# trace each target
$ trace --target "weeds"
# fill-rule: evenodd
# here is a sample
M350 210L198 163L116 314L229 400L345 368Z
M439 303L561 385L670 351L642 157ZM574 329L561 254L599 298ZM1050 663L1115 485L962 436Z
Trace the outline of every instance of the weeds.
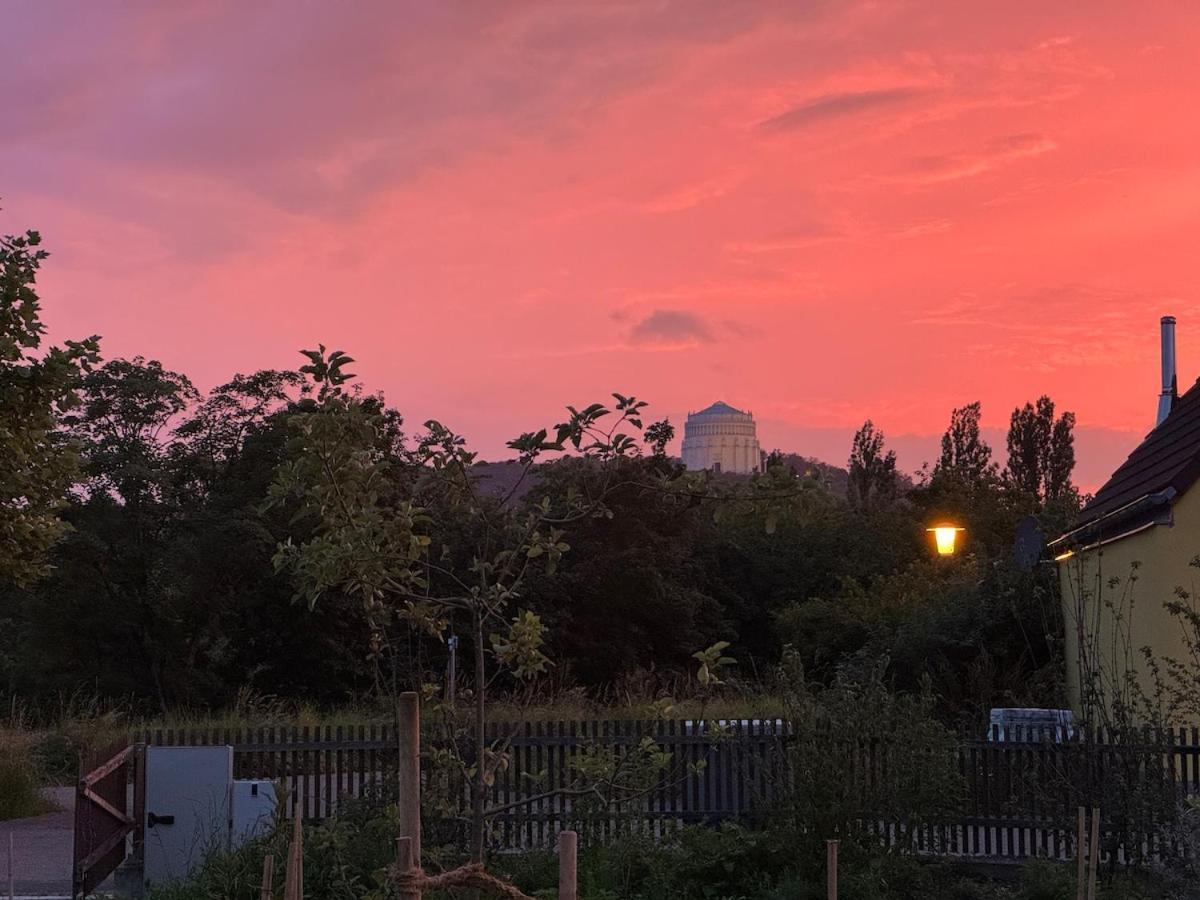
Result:
M50 810L50 806L41 793L42 780L37 761L34 737L27 732L0 726L0 821L35 816Z

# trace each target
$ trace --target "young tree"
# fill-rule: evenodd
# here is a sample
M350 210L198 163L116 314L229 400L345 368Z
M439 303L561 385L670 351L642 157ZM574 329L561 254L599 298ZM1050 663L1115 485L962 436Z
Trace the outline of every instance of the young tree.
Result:
M1006 477L1012 487L1044 503L1052 503L1069 499L1074 493L1071 477L1075 463L1073 440L1075 416L1072 412L1064 412L1056 418L1054 401L1044 394L1035 404L1029 403L1013 411L1007 438L1008 458Z
M23 235L0 237L0 582L28 583L45 572L45 554L65 528L58 514L77 475L79 449L58 432L60 416L77 403L76 389L81 376L99 359L98 337L64 342L64 347L52 347L41 357L36 356L46 329L40 318L40 302L35 286L37 270L48 254L39 248L42 238L31 230Z
M991 461L992 450L982 437L980 428L981 404L977 401L952 411L950 425L941 440L941 455L933 471L933 479L948 478L967 487L991 482L997 474L997 465Z
M869 418L855 434L848 466L849 474L848 498L852 504L861 507L870 507L878 502L894 499L897 491L896 457L894 451L885 450L885 437L883 431L877 429Z
M529 681L547 667L542 623L535 614L518 606L527 584L540 573L552 573L568 547L562 529L585 518L612 514L605 503L622 460L638 453L635 435L642 436L641 401L617 394L614 409L597 403L571 413L552 438L545 428L510 441L526 476L547 452L575 452L586 458L600 475L582 489L523 508L512 503L521 480L502 499L481 494L472 471L476 456L465 448L465 441L437 421L428 421L406 461L413 471L414 485L406 497L393 494L396 457L378 452L377 438L384 419L346 385L355 377L344 368L354 361L340 351L326 354L324 346L305 353L310 362L301 369L317 385L317 396L300 401L291 423L295 436L295 460L281 467L271 493L276 502L293 503L314 522L310 539L282 544L276 557L277 568L290 572L310 608L331 592L347 592L362 603L373 629L371 652L377 660L399 660L391 625L406 625L431 636L443 636L453 619L470 634L473 656L473 759L466 771L471 783L471 855L474 862L483 860L487 789L505 759L504 749L485 742L488 688L498 668L519 681ZM428 508L417 501L423 496L463 512L471 526L463 532L471 547L466 561L441 541Z

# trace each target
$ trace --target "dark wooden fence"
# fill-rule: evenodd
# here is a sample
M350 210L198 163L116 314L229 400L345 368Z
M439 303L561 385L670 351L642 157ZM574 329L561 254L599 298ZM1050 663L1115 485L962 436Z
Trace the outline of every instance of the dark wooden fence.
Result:
M788 785L787 728L781 720L727 721L717 728L690 721L608 721L495 723L489 727L488 742L506 745L509 764L496 772L489 805L505 810L493 819L492 840L495 847L551 847L558 830L571 827L599 838L630 830L659 834L689 824L762 820L777 805ZM1167 825L1183 798L1200 796L1200 733L1195 729L1114 735L1081 733L1059 741L1052 736L995 729L988 739L967 738L958 743L957 764L963 787L958 814L939 825L923 825L913 841L918 852L961 857L1066 859L1074 857L1077 807L1101 807L1104 856L1151 859L1179 852ZM204 729L153 729L136 737L157 745L232 745L236 778L270 779L287 791L289 815L298 801L307 820L321 820L336 814L348 798L386 798L397 762L396 735L392 724ZM613 766L637 757L637 749L647 737L671 757L663 775L648 790L615 790L582 797L564 793L584 757L604 752ZM882 843L895 843L901 837L894 823L872 823ZM440 746L436 731L427 729L427 749ZM449 795L465 798L465 789L449 788ZM871 764L886 770L886 754ZM847 771L864 769L848 760Z

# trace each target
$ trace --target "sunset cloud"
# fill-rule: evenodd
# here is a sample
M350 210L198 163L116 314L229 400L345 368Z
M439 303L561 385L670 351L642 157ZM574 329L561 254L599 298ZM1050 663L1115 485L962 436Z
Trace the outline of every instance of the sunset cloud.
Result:
M895 106L909 101L927 92L923 87L896 87L892 88L826 94L815 97L761 122L758 127L768 131L780 132L798 129L871 110Z
M922 157L915 160L906 179L914 182L927 184L970 177L988 172L1026 158L1039 156L1057 149L1057 143L1043 134L1014 134L993 140L977 153L956 153Z
M712 332L703 319L693 313L676 309L659 309L651 312L637 323L630 331L630 338L636 343L670 343L693 342L707 343L713 339Z

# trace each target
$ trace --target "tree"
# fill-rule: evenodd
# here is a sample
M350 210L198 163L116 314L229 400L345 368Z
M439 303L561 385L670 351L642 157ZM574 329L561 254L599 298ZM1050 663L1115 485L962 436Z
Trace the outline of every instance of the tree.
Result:
M1032 497L1045 504L1068 500L1076 493L1071 478L1075 462L1073 439L1075 416L1073 412L1064 412L1056 418L1054 401L1044 394L1035 404L1029 403L1013 411L1007 438L1008 455L1007 480L1013 488Z
M273 473L286 453L285 403L296 373L258 372L233 378L197 402L186 378L145 360L117 360L85 378L79 406L67 417L70 430L85 447L88 490L79 493L62 513L73 528L50 556L55 569L32 592L14 596L18 622L24 632L15 689L31 701L85 684L103 696L154 701L158 709L229 704L239 692L263 692L330 700L370 688L369 670L358 648L364 643L362 617L342 596L328 601L319 615L298 618L288 612L291 584L273 571L271 561L280 540L305 537L304 525L288 522L291 510L262 511Z
M98 337L64 342L64 347L52 347L39 358L33 351L40 349L45 329L40 317L40 301L35 287L37 270L48 254L39 248L42 238L31 230L22 236L0 237L0 582L28 583L46 572L45 554L65 530L59 514L78 470L78 448L58 431L60 416L77 403L76 389L81 375L99 359Z
M878 502L894 499L897 491L896 457L894 451L884 451L885 437L882 431L876 429L872 421L868 419L854 436L848 468L849 472L848 498L852 504L861 507L870 507Z
M613 515L587 517L564 527L563 541L570 546L553 579L538 579L527 586L524 601L542 616L549 630L548 644L558 667L568 668L572 678L589 687L611 686L636 674L649 683L660 674L676 675L685 670L694 648L711 643L726 632L720 609L710 596L696 553L699 530L712 515L684 492L654 488L659 457L644 457L621 462L616 486L609 491L604 505ZM530 503L549 496L552 506L561 506L569 494L597 490L606 472L586 460L570 457L542 465Z
M263 427L272 416L288 405L304 381L299 373L291 371L261 370L248 375L236 374L230 381L213 389L174 430L175 442L172 449L181 466L181 482L192 484L203 493L211 492L218 477L240 453L246 440L255 430Z
M186 376L164 368L161 362L137 356L132 359L115 359L88 373L82 382L83 402L78 410L66 419L67 424L85 449L84 458L91 489L115 492L123 503L135 511L159 496L169 472L171 430L183 413L199 402L201 396Z
M652 453L656 457L666 457L666 446L674 439L675 429L668 419L652 423L646 427L644 434L645 442L651 447Z
M991 461L992 449L982 438L980 428L981 404L977 401L952 411L949 427L941 438L941 455L933 471L933 479L949 479L964 486L971 487L992 482L997 474L997 465Z

